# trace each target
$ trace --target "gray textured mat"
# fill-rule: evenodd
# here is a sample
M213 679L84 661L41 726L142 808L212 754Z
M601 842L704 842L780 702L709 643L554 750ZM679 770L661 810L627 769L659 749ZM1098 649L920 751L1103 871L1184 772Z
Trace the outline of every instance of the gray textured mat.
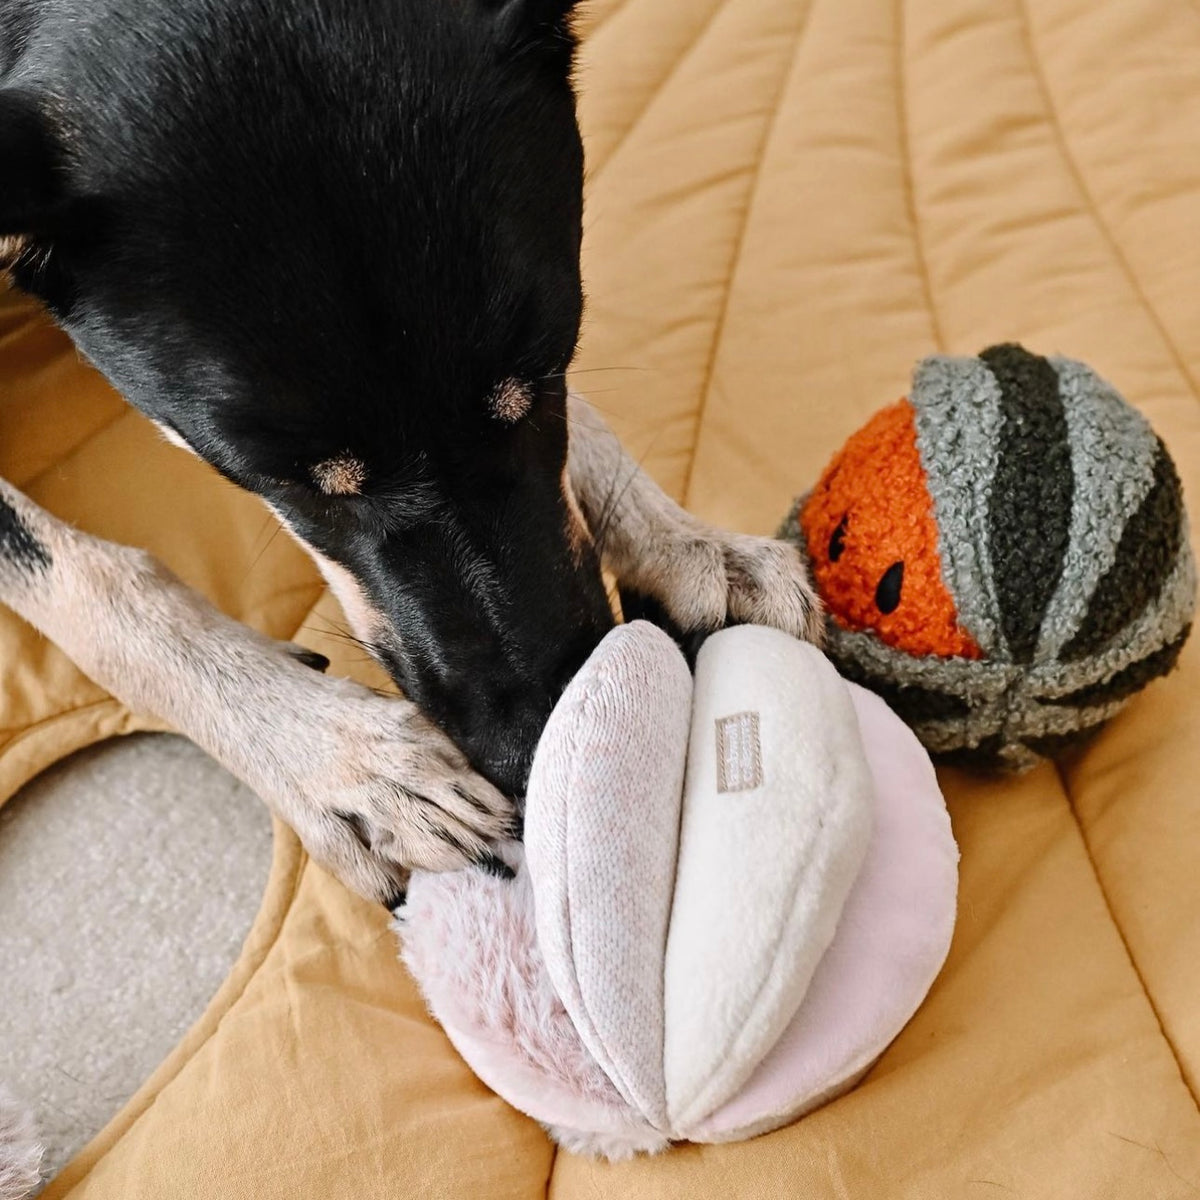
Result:
M162 735L141 735L86 750L42 775L0 810L0 1080L32 1104L49 1150L47 1164L52 1173L105 1124L169 1052L223 982L257 911L271 860L271 828L268 813L250 792L188 741Z

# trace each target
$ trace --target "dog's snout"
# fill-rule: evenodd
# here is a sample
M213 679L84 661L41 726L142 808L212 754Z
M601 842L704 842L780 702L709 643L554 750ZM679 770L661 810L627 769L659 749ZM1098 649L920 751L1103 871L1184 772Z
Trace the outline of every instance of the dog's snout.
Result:
M512 693L499 706L486 703L472 732L465 737L468 755L477 754L481 771L506 793L516 796L524 795L537 746L554 706L571 680L612 623L611 615L606 614L607 620L603 625L597 621L578 631L567 653L561 656L544 679L532 680Z
M399 599L382 617L385 631L377 645L395 681L458 743L474 768L510 796L523 796L538 741L557 700L614 621L593 550L563 546L542 571L520 586L508 580L508 602L501 605L450 586Z

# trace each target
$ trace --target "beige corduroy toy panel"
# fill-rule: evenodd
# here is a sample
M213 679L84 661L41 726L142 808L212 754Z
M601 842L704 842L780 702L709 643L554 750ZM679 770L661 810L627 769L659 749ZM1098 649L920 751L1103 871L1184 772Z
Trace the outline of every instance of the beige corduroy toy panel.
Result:
M966 354L1003 339L1089 361L1147 414L1168 443L1195 508L1200 467L1200 8L1170 0L592 0L578 77L590 168L585 269L591 298L576 384L603 407L664 486L708 518L766 533L852 430L904 391L913 362L937 349ZM739 1145L688 1149L612 1167L553 1152L542 1132L478 1085L428 1018L397 960L382 918L306 862L283 830L264 907L240 963L204 1018L132 1103L45 1194L95 1200L204 1196L251 1200L296 1196L602 1200L775 1200L786 1195L963 1200L975 1196L1184 1198L1200 1189L1200 878L1193 867L1200 838L1200 652L1193 644L1176 673L1138 697L1082 757L1008 781L943 775L962 858L961 914L949 961L927 1002L860 1088L789 1129ZM65 344L8 299L0 309L0 468L44 504L110 536L148 545L232 611L289 636L320 596L314 575L260 509L126 415ZM76 745L128 727L129 719L9 616L0 620L6 675L0 779L5 790ZM322 618L324 600L301 636L358 672ZM149 499L168 476L177 502L172 525Z

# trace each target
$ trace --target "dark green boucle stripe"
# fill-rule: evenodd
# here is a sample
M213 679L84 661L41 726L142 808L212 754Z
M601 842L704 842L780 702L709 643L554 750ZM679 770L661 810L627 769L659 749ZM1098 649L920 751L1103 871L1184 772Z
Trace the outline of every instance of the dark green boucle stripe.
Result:
M1079 629L1063 649L1060 656L1064 661L1075 661L1093 654L1108 642L1148 606L1156 601L1176 564L1183 541L1183 506L1181 485L1173 461L1160 438L1153 468L1153 484L1122 532L1113 564L1097 585Z
M852 660L845 658L837 660L838 669L844 677L876 693L903 719L909 723L949 719L963 719L969 711L969 705L965 699L953 694L917 685L906 685L874 675Z
M938 765L965 769L1003 771L1007 766L1004 756L1006 743L1001 735L994 735L984 739L975 746L969 746L935 753L931 756Z
M1155 679L1168 673L1174 668L1190 632L1190 624L1175 640L1131 664L1104 681L1095 683L1062 696L1043 699L1043 703L1059 706L1087 707L1111 703L1131 696Z
M1052 759L1069 749L1078 748L1093 739L1103 727L1102 722L1097 724L1062 733L1027 737L1022 739L1024 745L1040 756Z
M989 547L1002 631L1014 662L1030 663L1038 644L1042 620L1060 579L1068 548L1074 482L1067 420L1058 389L1058 376L1047 360L1011 343L985 349L980 356L1000 384L1002 419L996 471L989 500Z

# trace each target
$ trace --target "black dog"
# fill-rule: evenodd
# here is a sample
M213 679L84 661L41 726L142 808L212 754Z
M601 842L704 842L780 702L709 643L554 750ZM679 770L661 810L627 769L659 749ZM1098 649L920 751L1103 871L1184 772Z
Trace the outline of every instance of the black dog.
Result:
M581 321L580 251L583 162L572 88L569 0L0 0L0 261L18 286L40 297L81 349L134 405L232 481L261 495L317 559L361 637L410 698L392 701L303 669L292 652L227 621L138 553L79 536L0 483L0 598L36 623L121 698L167 717L247 779L298 831L312 854L364 894L384 898L403 883L405 868L487 860L489 841L504 834L543 723L563 687L612 622L592 531L602 526L604 562L686 634L749 619L813 636L816 609L798 558L779 543L710 531L679 510L628 461L594 412L565 389Z

